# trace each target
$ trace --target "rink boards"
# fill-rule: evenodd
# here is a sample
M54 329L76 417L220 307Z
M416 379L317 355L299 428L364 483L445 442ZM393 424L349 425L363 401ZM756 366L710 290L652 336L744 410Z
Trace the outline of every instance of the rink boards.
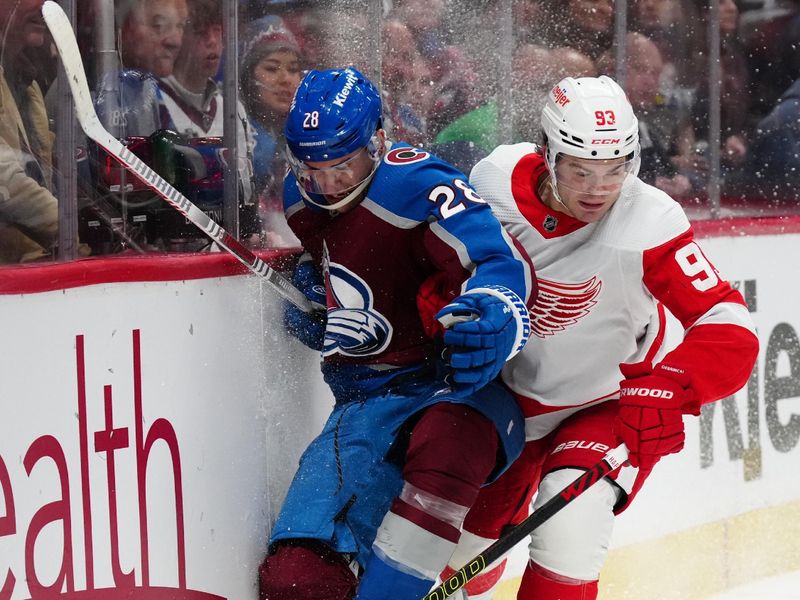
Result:
M268 530L303 447L320 427L331 400L319 376L316 356L282 333L279 301L271 291L225 256L99 260L0 272L0 330L6 350L0 374L0 600L48 596L81 599L255 599L255 570L263 555ZM800 453L800 316L796 299L800 294L800 269L795 260L800 232L776 227L745 236L703 235L702 247L723 274L740 286L750 306L762 346L757 368L747 388L687 423L687 450L663 462L637 501L618 522L602 585L604 598L702 598L745 581L800 568L800 479L796 476ZM509 598L526 551L518 547L511 562L516 569L496 598Z

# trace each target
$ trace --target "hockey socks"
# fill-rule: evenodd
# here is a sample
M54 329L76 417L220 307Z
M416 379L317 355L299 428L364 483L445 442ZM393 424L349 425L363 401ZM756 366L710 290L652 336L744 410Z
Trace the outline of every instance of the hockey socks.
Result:
M259 568L260 600L352 600L357 584L356 577L349 567L346 558L318 540L293 540L277 543L273 551L264 561Z
M367 562L356 600L417 600L428 592L455 549L467 511L476 498L480 485L485 481L496 462L498 437L492 423L472 408L460 404L440 403L429 408L415 426L410 437L403 473L405 484L381 523L372 547L373 553Z
M401 565L392 565L386 562L375 552L367 562L364 575L361 580L355 600L385 600L389 598L393 600L418 600L432 588L434 580L425 579L400 570Z
M525 571L517 597L520 600L596 600L598 593L598 581L583 581L561 576L540 566L532 561L529 561Z

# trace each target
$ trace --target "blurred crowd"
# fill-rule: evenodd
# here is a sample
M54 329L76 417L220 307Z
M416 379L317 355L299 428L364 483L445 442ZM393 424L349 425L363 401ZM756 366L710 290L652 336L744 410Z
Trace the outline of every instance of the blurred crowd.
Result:
M778 0L682 0L627 0L627 35L616 46L614 0L240 0L238 7L238 102L235 107L237 151L225 148L225 37L224 0L114 0L112 48L102 47L98 30L103 2L78 3L76 31L99 115L106 128L216 220L223 220L224 177L235 154L240 237L256 249L296 244L281 215L281 184L286 167L282 125L303 70L352 64L381 83L384 100L384 126L390 139L428 148L468 174L473 165L499 143L540 140L538 116L550 85L566 76L611 75L621 82L640 119L643 179L689 205L704 206L712 176L726 202L749 214L796 211L800 173L800 1ZM39 16L42 0L0 0L0 40L0 265L52 258L58 235L58 163L54 154L55 117L58 113L57 57ZM210 249L208 241L88 140L78 139L80 254ZM712 101L708 24L714 12L719 18L719 105ZM719 169L710 161L718 143ZM719 114L719 131L713 129L712 114Z

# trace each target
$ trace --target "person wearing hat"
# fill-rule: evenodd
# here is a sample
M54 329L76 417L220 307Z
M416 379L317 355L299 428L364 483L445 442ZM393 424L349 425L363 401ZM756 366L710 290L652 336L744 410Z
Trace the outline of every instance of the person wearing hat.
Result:
M280 18L274 15L269 15L253 22L250 26L248 40L241 51L242 63L240 79L241 97L246 109L253 132L255 145L253 150L254 170L257 191L268 196L276 192L281 183L285 169L283 128L293 97L302 77L302 54L296 39Z

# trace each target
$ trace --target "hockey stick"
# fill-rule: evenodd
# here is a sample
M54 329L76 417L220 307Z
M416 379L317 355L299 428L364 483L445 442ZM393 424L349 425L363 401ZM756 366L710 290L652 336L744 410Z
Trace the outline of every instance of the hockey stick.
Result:
M465 586L489 565L499 559L538 527L596 483L622 466L628 456L628 451L624 443L609 451L601 460L517 525L512 528L503 536L470 561L463 567L427 594L420 600L443 600Z
M126 167L138 178L200 229L254 273L266 279L279 294L306 313L312 312L312 306L307 297L282 276L249 250L137 157L103 127L94 108L77 42L71 25L67 16L60 6L52 0L46 0L42 8L42 15L59 53L74 101L77 119L86 135Z

